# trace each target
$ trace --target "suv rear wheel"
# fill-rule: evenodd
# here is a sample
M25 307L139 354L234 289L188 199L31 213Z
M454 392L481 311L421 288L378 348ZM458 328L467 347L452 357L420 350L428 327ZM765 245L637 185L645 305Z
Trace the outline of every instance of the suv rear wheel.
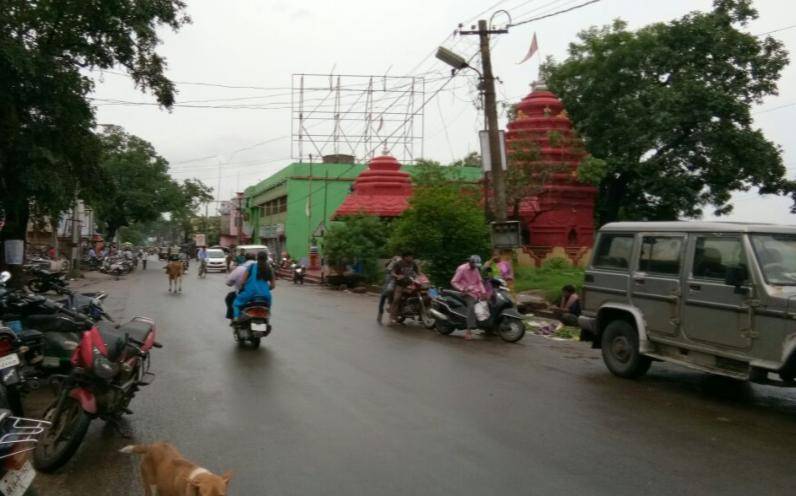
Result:
M633 325L624 320L614 320L608 324L602 334L602 353L604 362L608 368L614 375L625 378L637 378L642 376L649 370L651 363L651 358L641 355L639 348L638 334Z

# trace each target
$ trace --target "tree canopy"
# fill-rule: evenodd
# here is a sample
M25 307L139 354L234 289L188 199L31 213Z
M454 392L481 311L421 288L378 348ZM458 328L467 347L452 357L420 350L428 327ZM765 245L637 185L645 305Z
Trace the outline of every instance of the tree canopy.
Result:
M762 193L794 194L796 185L786 179L780 149L753 126L750 106L777 92L777 82L789 59L782 43L770 37L758 37L741 30L758 15L750 0L716 0L712 12L695 12L668 23L655 23L632 33L621 20L602 28L593 27L579 34L579 40L570 45L568 58L559 64L549 60L542 70L549 86L560 97L593 158L582 166L581 178L598 185L598 223L624 219L655 220L699 216L707 205L715 206L717 215L731 212L731 192L759 187Z
M68 208L79 188L81 196L102 191L105 186L99 167L100 143L93 131L95 127L94 111L88 97L94 86L88 70L120 67L127 71L136 87L153 93L161 105L168 108L174 103L175 87L164 75L165 61L156 51L160 41L157 29L164 25L176 30L189 20L183 11L185 6L181 0L130 0L106 2L44 0L35 2L24 0L6 0L0 10L0 197L6 216L6 225L0 234L3 240L24 239L31 205L39 212L54 216Z
M117 126L105 126L100 136L102 147L100 162L101 170L107 182L105 190L90 198L90 203L95 209L98 220L106 226L105 235L112 240L118 228L136 223L147 223L159 219L163 213L169 212L176 221L184 223L193 216L201 203L211 200L210 189L200 181L190 179L181 184L174 181L168 174L168 162L156 152L150 143L138 137L127 133Z

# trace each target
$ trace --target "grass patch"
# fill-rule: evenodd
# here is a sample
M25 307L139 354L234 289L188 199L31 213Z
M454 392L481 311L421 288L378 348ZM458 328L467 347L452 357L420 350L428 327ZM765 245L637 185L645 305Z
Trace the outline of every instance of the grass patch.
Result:
M553 334L554 336L559 338L571 340L575 340L579 339L580 335L580 329L576 327L564 326Z
M547 262L540 268L528 267L516 267L515 272L515 288L517 292L532 290L538 291L551 303L557 303L561 296L561 288L567 284L573 284L579 292L582 288L584 276L584 269L573 266L567 262L554 259Z

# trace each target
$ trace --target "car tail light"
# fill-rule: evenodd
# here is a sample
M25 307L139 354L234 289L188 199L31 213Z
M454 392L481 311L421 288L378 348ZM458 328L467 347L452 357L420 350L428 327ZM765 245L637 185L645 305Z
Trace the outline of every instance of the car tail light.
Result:
M270 313L269 308L265 307L252 307L244 309L244 312L248 317L253 318L268 318Z

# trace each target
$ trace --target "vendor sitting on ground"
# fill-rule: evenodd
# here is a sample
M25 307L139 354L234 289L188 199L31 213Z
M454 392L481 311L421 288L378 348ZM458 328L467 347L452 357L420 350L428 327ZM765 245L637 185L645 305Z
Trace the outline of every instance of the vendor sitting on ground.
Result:
M581 305L579 297L574 286L572 285L567 285L562 288L562 297L558 307L555 312L560 321L566 325L571 326L578 326L578 318L581 314Z

